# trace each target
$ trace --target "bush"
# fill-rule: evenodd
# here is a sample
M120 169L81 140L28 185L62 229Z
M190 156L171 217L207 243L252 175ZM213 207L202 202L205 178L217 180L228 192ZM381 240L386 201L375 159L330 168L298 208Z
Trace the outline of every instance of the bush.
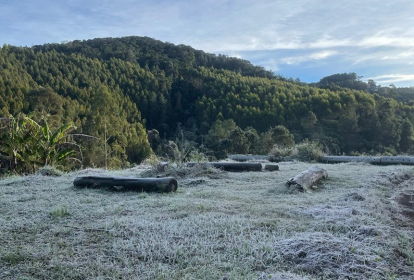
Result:
M322 145L318 142L314 141L311 142L307 140L306 140L300 144L296 145L296 148L298 152L297 157L299 160L307 162L315 161L319 161L324 155L323 149Z
M205 154L201 152L197 149L193 149L190 153L188 157L188 161L191 162L208 162L209 160L209 159Z
M50 166L46 166L39 169L36 174L38 175L45 176L49 176L56 177L61 176L64 174L59 170Z
M143 164L147 164L153 167L153 168L157 166L160 161L157 156L156 156L153 152L150 156L143 161Z
M298 152L295 146L293 147L287 147L278 145L274 145L269 154L273 157L276 158L280 158L291 157L297 155L297 151Z
M305 139L305 141L292 147L281 146L279 145L274 145L269 154L270 156L270 161L276 162L286 160L292 160L296 159L302 161L308 162L320 160L324 155L322 145L318 142L311 142Z
M260 136L260 147L259 152L264 153L269 153L269 152L274 144L278 145L282 147L292 147L295 145L294 138L293 134L290 133L288 129L283 126L275 126L277 127L268 128L270 129L266 132L262 133Z

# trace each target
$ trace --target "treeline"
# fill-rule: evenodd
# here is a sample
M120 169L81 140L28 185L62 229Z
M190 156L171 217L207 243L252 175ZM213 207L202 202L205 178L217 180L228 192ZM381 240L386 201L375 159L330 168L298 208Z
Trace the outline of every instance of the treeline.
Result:
M406 102L410 105L414 105L414 87L401 87L397 88L393 83L388 86L384 86L378 85L374 80L370 79L366 82L362 81L360 76L355 73L339 73L337 74L331 75L323 78L317 83L310 84L313 86L326 89L334 90L340 90L341 88L345 88L364 91L373 94L377 94L384 97L389 97L394 99L400 102Z
M343 83L323 80L318 84L310 86L283 78L243 60L222 55L207 54L187 46L170 44L144 37L127 37L115 39L111 38L41 45L29 48L4 45L0 50L0 117L33 112L35 121L48 114L48 123L53 129L67 123L73 123L77 128L76 133L94 136L80 139L80 144L84 149L84 166L103 166L103 159L109 156L110 167L123 167L139 162L151 153L146 131L156 129L161 139L177 139L177 127L181 128L196 146L212 150L230 151L243 150L225 146L230 143L227 139L248 139L248 152L264 152L267 147L261 139L269 130L283 127L288 129L297 143L305 139L318 140L332 154L359 152L366 153L407 153L413 149L414 137L412 124L414 120L414 109L411 102L398 102L395 98L380 96L377 91L358 88L362 84L356 83L353 87ZM231 124L224 134L214 137L215 131L226 122Z

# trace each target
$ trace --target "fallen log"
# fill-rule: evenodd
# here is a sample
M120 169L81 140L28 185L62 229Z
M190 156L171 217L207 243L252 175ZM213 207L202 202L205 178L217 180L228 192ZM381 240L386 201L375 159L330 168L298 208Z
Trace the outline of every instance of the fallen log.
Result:
M191 162L186 164L188 167L192 167L198 164L208 164L214 167L214 168L218 168L223 170L226 171L234 172L253 171L262 171L262 166L260 163L256 163L236 162L213 162L201 163Z
M175 179L171 177L161 178L136 178L118 177L96 176L84 176L78 177L74 180L74 187L109 187L118 190L128 190L144 192L172 192L176 191L178 187L178 183Z
M359 162L364 162L372 164L391 165L401 164L404 165L414 165L414 157L410 156L381 156L377 157L371 156L325 156L320 159L320 162L327 163L336 163Z
M414 157L410 156L381 156L380 159L381 164L386 165L398 164L409 165L414 165Z
M320 159L320 162L327 163L339 163L358 162L363 162L373 164L379 164L381 161L381 157L365 156L325 156Z
M279 166L275 164L266 164L264 169L268 171L277 171L279 170Z
M241 162L248 161L256 161L265 160L269 160L270 156L266 155L233 155L229 154L228 157L230 159Z
M316 166L313 166L297 175L286 183L287 188L293 187L292 186L301 191L304 191L311 192L311 190L317 188L316 186L317 184L320 180L328 178L328 174L326 170L323 169Z

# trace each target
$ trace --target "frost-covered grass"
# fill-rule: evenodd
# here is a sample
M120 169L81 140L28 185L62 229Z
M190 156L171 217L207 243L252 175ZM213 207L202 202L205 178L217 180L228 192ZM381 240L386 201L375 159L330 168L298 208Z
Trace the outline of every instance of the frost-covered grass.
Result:
M103 170L85 170L56 177L36 176L6 178L0 182L0 279L274 279L411 279L414 272L413 233L414 226L402 212L401 207L394 201L401 191L413 191L412 167L400 166L375 166L353 163L333 165L319 165L327 170L330 177L315 193L289 193L284 185L290 178L312 165L302 163L281 163L279 172L243 173L228 173L216 178L201 177L180 179L178 192L169 194L122 192L94 189L75 189L72 183L76 175L105 174ZM125 176L138 176L143 171L138 168L110 173Z

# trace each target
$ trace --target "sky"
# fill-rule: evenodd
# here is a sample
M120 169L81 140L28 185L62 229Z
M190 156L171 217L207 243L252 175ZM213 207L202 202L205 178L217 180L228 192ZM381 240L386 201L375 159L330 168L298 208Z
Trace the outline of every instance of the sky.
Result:
M245 59L283 76L297 78L305 82L316 82L326 76L337 73L354 72L364 80L373 79L379 84L386 86L392 83L397 86L414 86L414 0L266 0L132 0L67 0L63 1L41 0L0 0L0 43L21 46L31 46L40 44L105 37L145 36L176 44L183 44L212 53L229 55Z

